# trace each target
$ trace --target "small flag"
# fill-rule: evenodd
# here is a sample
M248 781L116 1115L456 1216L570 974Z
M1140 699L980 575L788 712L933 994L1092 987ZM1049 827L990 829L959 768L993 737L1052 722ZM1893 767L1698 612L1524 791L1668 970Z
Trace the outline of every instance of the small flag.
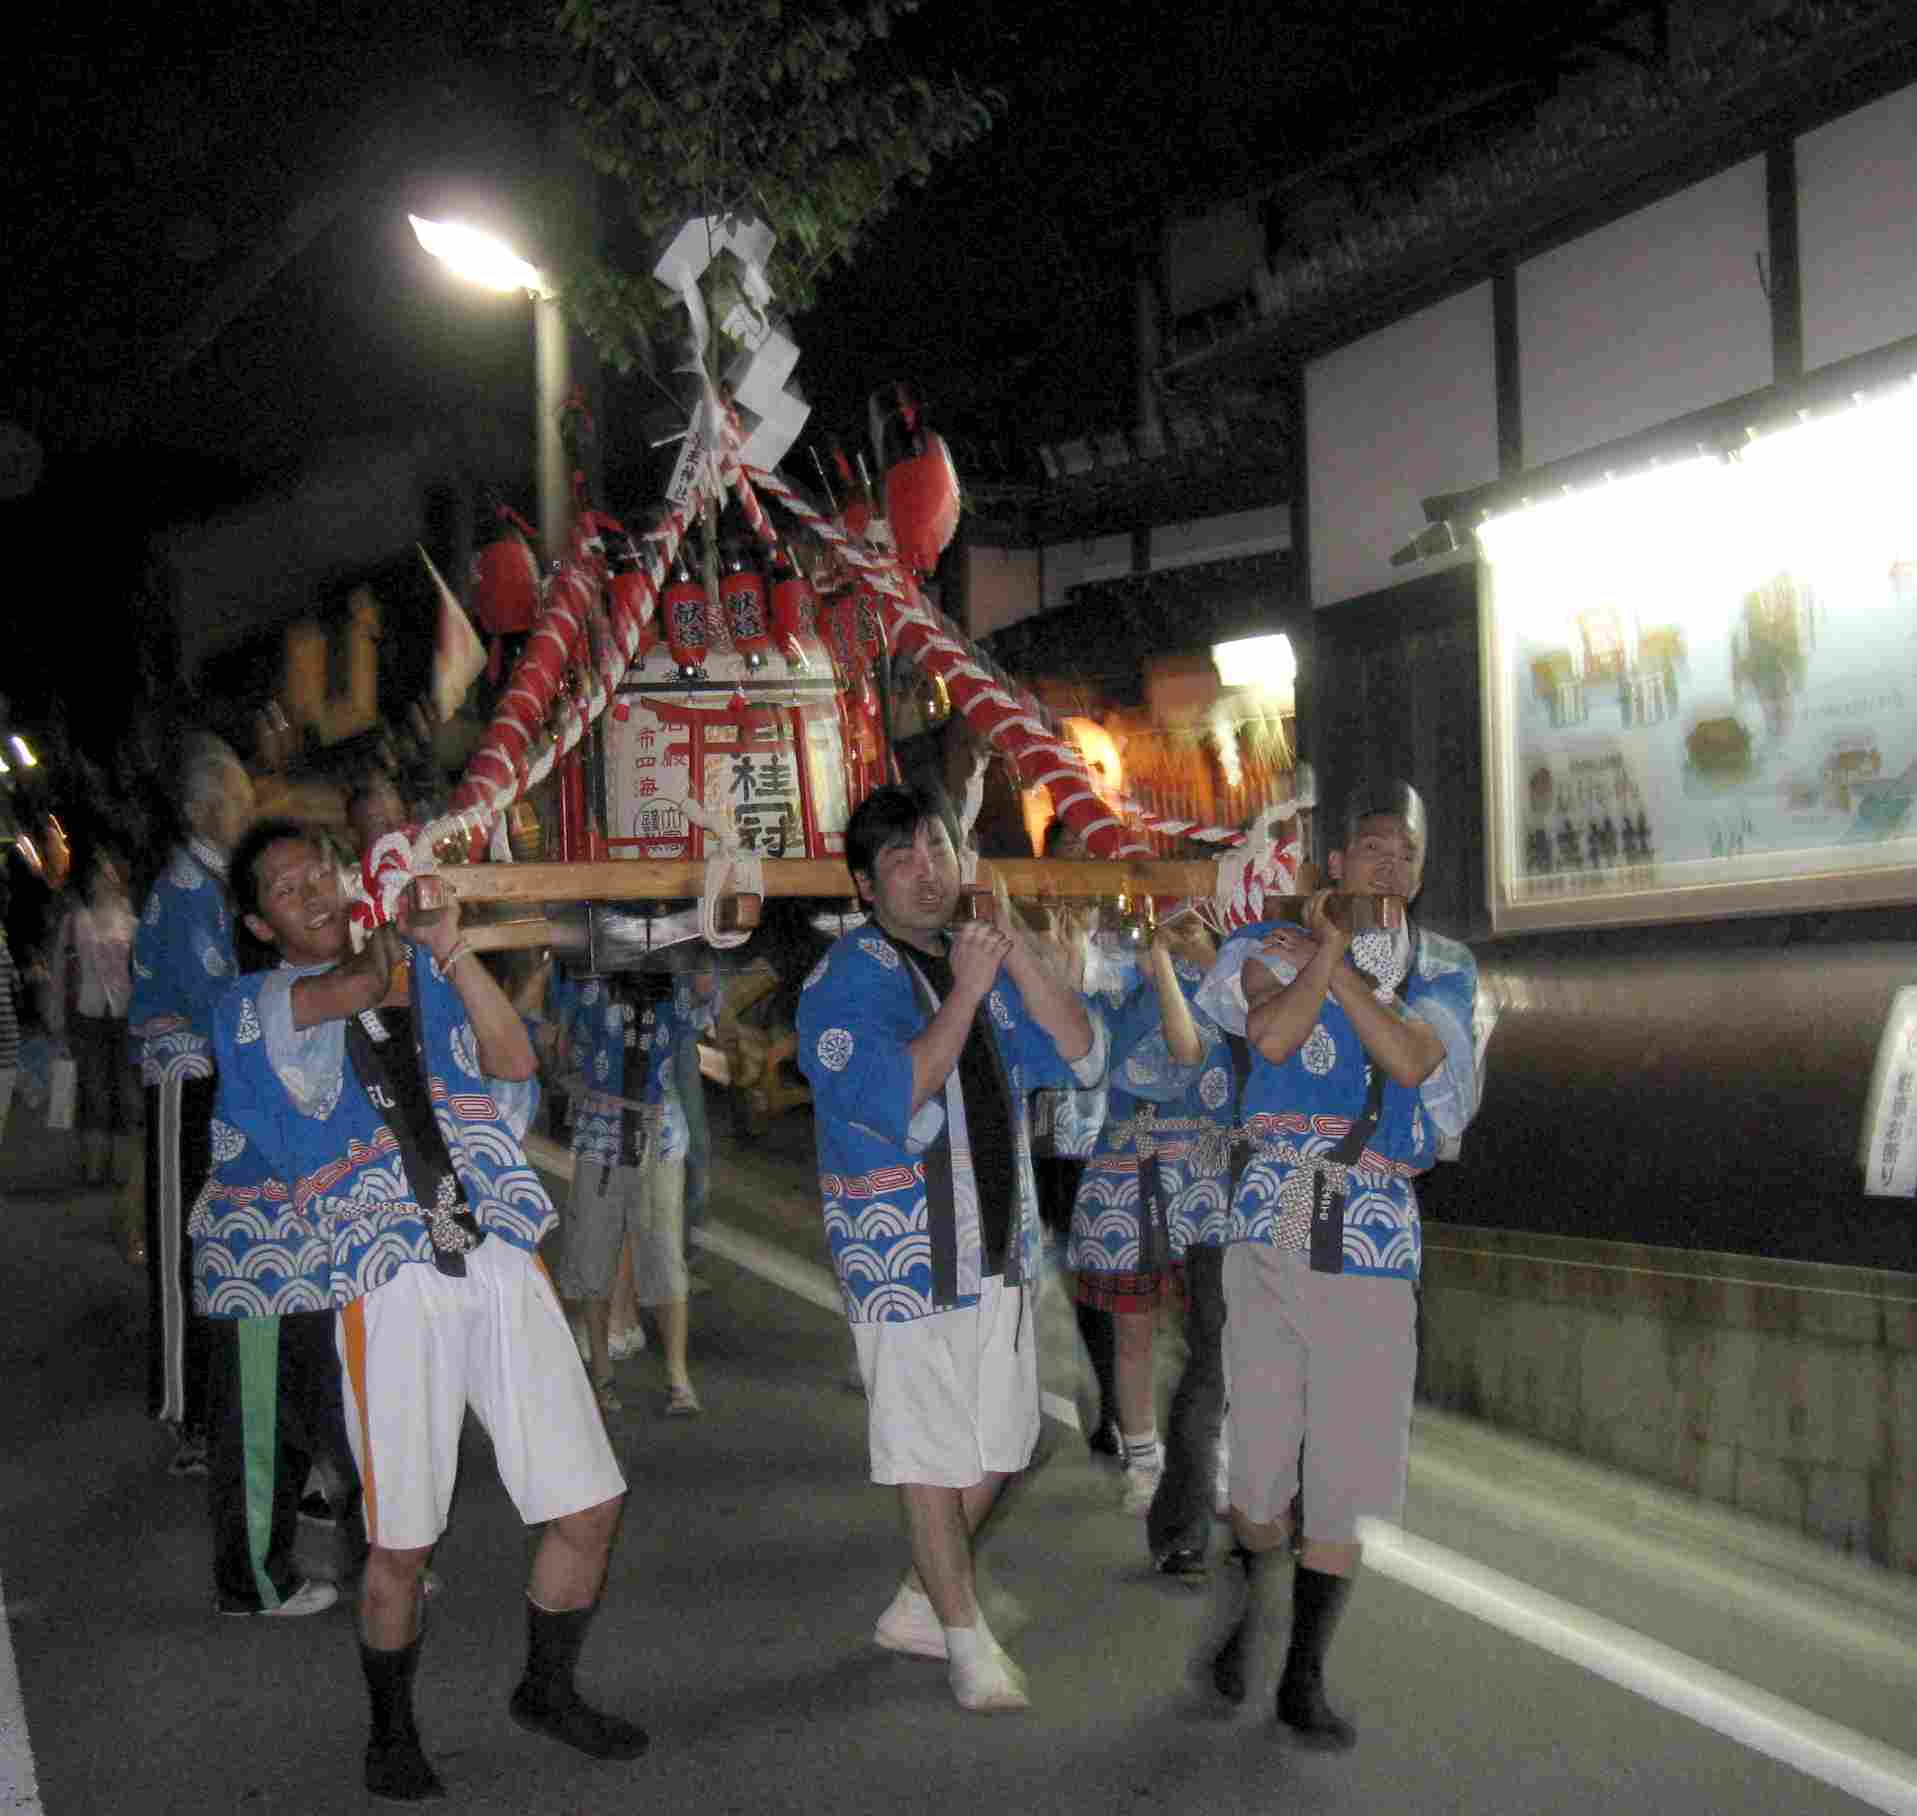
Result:
M438 594L429 698L438 723L450 721L487 662L484 648L458 600L423 547L416 544Z

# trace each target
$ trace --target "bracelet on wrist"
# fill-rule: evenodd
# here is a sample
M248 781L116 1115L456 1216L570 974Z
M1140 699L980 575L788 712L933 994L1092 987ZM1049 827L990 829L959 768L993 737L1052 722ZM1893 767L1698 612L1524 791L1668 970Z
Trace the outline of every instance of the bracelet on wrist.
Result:
M462 939L443 957L437 960L442 973L449 974L457 961L473 952L474 948L469 940Z

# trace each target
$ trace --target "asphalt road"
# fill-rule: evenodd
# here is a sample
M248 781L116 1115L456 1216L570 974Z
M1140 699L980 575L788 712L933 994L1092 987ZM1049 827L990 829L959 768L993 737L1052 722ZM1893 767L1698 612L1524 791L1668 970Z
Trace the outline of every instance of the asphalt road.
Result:
M1343 1758L1297 1752L1262 1712L1223 1714L1190 1672L1215 1616L1209 1599L1149 1573L1140 1523L1116 1512L1117 1481L1060 1419L985 1548L986 1608L1035 1688L1031 1713L987 1719L958 1711L936 1665L893 1657L868 1643L903 1557L894 1500L864 1479L863 1414L842 1319L810 1297L821 1255L799 1116L750 1141L725 1126L692 1345L704 1418L667 1421L655 1355L622 1365L626 1409L611 1422L632 1488L607 1595L580 1672L589 1693L650 1727L653 1751L636 1765L594 1765L519 1731L504 1712L522 1658L527 1540L470 1425L459 1505L435 1563L447 1586L433 1605L417 1697L423 1731L457 1809L500 1812L1035 1811L1114 1816L1140 1811L1828 1812L1916 1808L1917 1635L1914 1586L1523 1445L1420 1416L1404 1542L1379 1548L1332 1651L1331 1685L1362 1737ZM202 1485L165 1474L166 1436L142 1417L142 1285L107 1242L105 1199L65 1189L66 1146L18 1108L0 1160L0 1459L0 1592L18 1687L0 1645L0 1812L327 1812L359 1808L363 1701L347 1607L303 1621L226 1621L213 1616ZM1049 1405L1067 1415L1078 1384L1066 1309L1054 1296L1039 1321Z

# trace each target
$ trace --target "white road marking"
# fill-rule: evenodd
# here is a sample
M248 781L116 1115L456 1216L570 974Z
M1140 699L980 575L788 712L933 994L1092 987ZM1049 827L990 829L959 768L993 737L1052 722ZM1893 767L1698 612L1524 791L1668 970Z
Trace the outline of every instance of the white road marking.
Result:
M38 1792L36 1771L27 1725L22 1692L5 1609L4 1584L0 1581L0 1811L9 1816L42 1816L43 1808Z
M1652 1639L1378 1520L1359 1523L1365 1568L1383 1573L1805 1773L1896 1816L1917 1816L1917 1758L1814 1714Z
M689 1232L690 1241L816 1306L841 1315L846 1307L834 1276L829 1270L798 1258L750 1234L707 1218Z

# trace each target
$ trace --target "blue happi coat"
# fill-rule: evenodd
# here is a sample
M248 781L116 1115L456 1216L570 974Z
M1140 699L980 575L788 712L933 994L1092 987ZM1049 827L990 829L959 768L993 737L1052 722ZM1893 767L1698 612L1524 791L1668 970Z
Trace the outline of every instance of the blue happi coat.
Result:
M945 1086L913 1114L910 1044L932 1019L939 1002L929 983L876 928L862 928L837 940L807 978L798 1009L798 1062L813 1091L820 1188L828 1246L851 1322L911 1321L978 1302L983 1248L975 1193L968 1186L971 1165L956 1065ZM1106 1044L1102 1020L1092 1014L1093 1045L1082 1059L1068 1063L1027 1009L1012 979L1001 970L983 1005L1010 1084L1018 1203L1012 1209L1004 1276L1008 1284L1036 1279L1037 1205L1025 1104L1028 1093L1041 1086L1093 1085L1104 1075ZM952 1206L935 1212L928 1191L925 1152L950 1130L955 1186Z
M204 1077L211 1073L210 1038L215 1006L236 975L233 920L224 879L224 860L202 841L176 848L145 902L131 953L132 986L128 1009L129 1033L140 1040L142 1083L158 1086L167 1076Z
M213 1315L247 1316L346 1304L376 1289L407 1264L434 1258L427 1218L408 1183L397 1138L360 1084L345 1048L343 1021L294 1031L290 999L293 982L320 969L285 966L243 975L221 999L213 1020L219 1080L212 1127L212 1175L188 1225L195 1244L195 1307ZM412 949L412 1002L436 1120L474 1218L490 1234L532 1252L555 1221L551 1200L520 1144L538 1097L535 1082L485 1079L479 1068L476 1039L456 989L422 947Z
M1477 1079L1472 1031L1477 968L1467 947L1421 929L1389 972L1388 935L1359 935L1351 955L1374 975L1401 975L1409 962L1403 993L1405 1010L1434 1028L1444 1047L1444 1060L1416 1089L1386 1079L1379 1120L1357 1163L1344 1170L1329 1158L1365 1109L1370 1063L1352 1022L1328 994L1311 1034L1281 1066L1254 1054L1242 1106L1242 1127L1251 1151L1231 1208L1229 1241L1260 1241L1289 1250L1309 1251L1315 1173L1345 1184L1343 1272L1416 1280L1421 1260L1421 1232L1413 1178L1436 1162L1440 1137L1461 1135L1477 1106ZM1256 957L1287 984L1296 972L1275 954L1260 954L1259 945L1281 922L1266 922L1241 930L1227 942L1198 1000L1221 1025L1242 1034L1246 1012L1242 978L1244 963Z
M1204 1053L1193 1067L1176 1065L1167 1049L1156 986L1145 974L1114 1011L1109 1032L1111 1063L1107 1116L1082 1179L1073 1213L1066 1265L1074 1272L1147 1273L1180 1259L1193 1244L1222 1244L1227 1240L1230 1209L1230 1147L1234 1089L1231 1057L1223 1033L1194 1002L1206 972L1182 958L1172 964L1180 989L1190 1003Z
M1030 1098L1034 1155L1086 1160L1093 1154L1107 1115L1107 1092L1104 1083L1088 1089L1045 1089ZM1088 1011L1101 1001L1110 1010L1123 1003L1138 975L1136 955L1115 953L1093 941L1085 952L1083 986Z
M607 978L585 978L571 1002L561 1031L569 1056L569 1075L578 1074L583 1082L574 1108L573 1153L609 1167L619 1164L620 1131L628 1102L640 1104L650 1157L671 1159L687 1151L688 1129L671 1059L678 1039L691 1037L680 1021L677 995L636 1008Z

